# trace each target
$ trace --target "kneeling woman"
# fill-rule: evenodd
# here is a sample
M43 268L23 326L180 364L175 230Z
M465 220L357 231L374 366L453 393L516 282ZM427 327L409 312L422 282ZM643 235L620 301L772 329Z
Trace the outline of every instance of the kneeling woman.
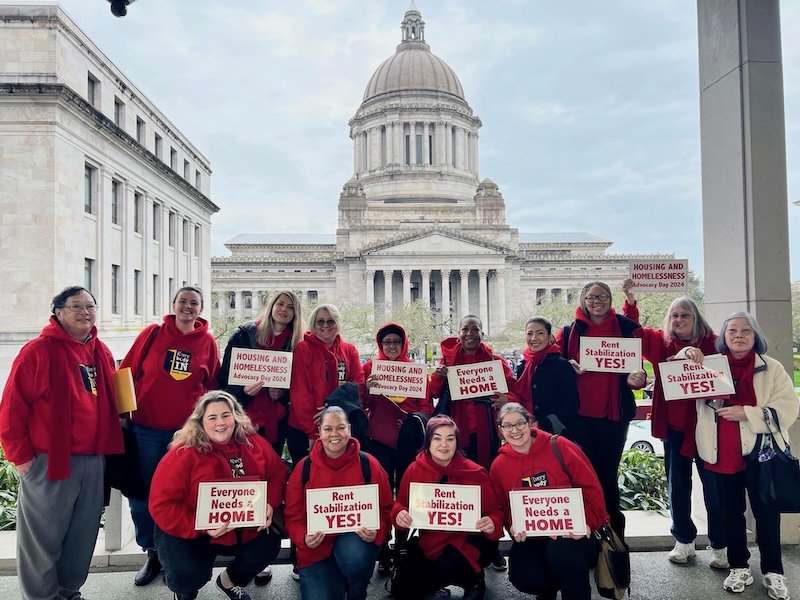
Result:
M554 449L550 434L533 428L530 413L518 403L509 403L500 408L498 422L505 442L491 468L490 477L496 493L501 498L509 531L514 540L509 555L509 578L513 586L526 594L535 594L539 600L554 600L560 589L562 600L589 600L591 596L589 570L596 564L599 548L589 532L584 536L540 537L528 538L525 531L516 531L512 528L508 491L536 487L564 487L581 488L588 532L598 529L608 520L602 488L588 459L574 443L560 436L555 441L557 448ZM555 453L556 449L560 452L561 462Z
M152 481L149 502L149 508L156 525L154 540L160 560L164 567L166 583L173 592L175 600L194 600L198 591L212 578L212 567L218 554L234 556L232 564L217 577L216 584L230 599L251 600L244 588L252 578L275 559L280 549L280 537L270 532L273 510L282 503L287 469L268 442L257 434L238 402L228 393L218 390L207 393L198 400L190 417L175 435L168 452L158 465ZM199 531L195 529L198 489L200 482L226 481L240 477L267 481L266 524L257 528L229 529L227 523L215 529Z
M361 451L359 441L351 437L350 424L342 408L331 406L322 411L319 427L319 438L315 441L310 453L294 468L287 487L285 519L291 540L297 547L297 565L300 577L301 597L306 600L365 600L379 550L389 532L389 515L392 505L392 495L387 476L377 459ZM379 529L360 528L351 532L332 534L319 531L308 531L307 516L306 489L378 484Z
M414 523L409 512L409 489L411 483L428 483L478 485L481 490L481 517L475 524L476 533L428 530L421 531L417 547L411 542L391 594L401 600L416 600L445 586L454 585L464 588L464 600L479 600L484 598L486 589L483 569L489 565L497 553L498 541L502 534L503 515L500 503L493 490L485 469L462 455L459 449L460 432L455 422L449 416L439 415L431 418L427 424L424 449L410 466L403 477L392 513L392 520L398 528L410 529Z

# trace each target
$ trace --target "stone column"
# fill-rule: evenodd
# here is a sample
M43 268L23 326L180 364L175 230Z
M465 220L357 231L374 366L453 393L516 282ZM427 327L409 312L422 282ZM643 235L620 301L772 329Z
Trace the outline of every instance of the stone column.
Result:
M497 333L501 333L503 331L506 324L506 305L505 282L505 269L499 269L495 271L496 295L496 305L493 311L495 314Z
M374 287L375 271L370 269L366 269L363 275L365 286L365 291L366 303L368 307L374 310Z
M404 124L401 120L395 123L395 149L396 163L400 165L404 164Z
M384 269L383 271L384 283L384 301L387 314L392 310L393 306L393 296L392 292L393 288L392 286L393 282L393 271Z
M411 292L410 287L412 270L401 270L402 280L402 290L403 306L408 306L411 302Z
M242 291L238 290L234 292L235 312L234 311L236 322L240 324L243 320L243 313L244 309L243 304L243 296Z
M421 297L424 302L426 307L430 307L430 278L431 270L427 269L425 270L421 270Z
M479 178L479 135L476 131L473 135L473 142L474 146L473 157L473 171L476 177Z
M452 126L448 123L446 123L443 131L444 137L444 154L445 162L447 166L452 167L453 163L453 156L452 133Z
M411 165L417 165L417 157L416 134L416 121L409 121L409 154L410 158L409 161Z
M449 288L450 282L450 269L441 269L441 284L442 288L441 301L441 310L443 329L444 335L448 335L451 330L450 325L450 320L451 316L450 311L450 292Z
M478 272L479 280L479 315L481 320L484 325L484 333L490 333L488 318L488 312L487 291L488 293L487 280L488 270L484 269L480 269Z
M356 176L362 172L361 161L362 163L362 155L361 132L355 133L353 138L354 148L354 168Z
M396 162L394 156L394 122L386 122L386 162L387 166Z
M463 269L459 271L460 275L460 292L459 313L458 318L462 317L466 314L470 312L469 301L469 275L470 271L467 269Z
M428 165L432 163L429 159L430 155L429 134L429 122L423 122L423 130L422 149L423 153L422 162L423 165Z

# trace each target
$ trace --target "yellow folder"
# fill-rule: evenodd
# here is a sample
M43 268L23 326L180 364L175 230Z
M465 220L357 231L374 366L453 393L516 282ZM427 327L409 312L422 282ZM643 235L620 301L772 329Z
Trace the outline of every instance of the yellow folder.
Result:
M113 379L116 402L119 414L121 414L137 410L137 405L136 394L131 370L128 366L120 369L114 373Z

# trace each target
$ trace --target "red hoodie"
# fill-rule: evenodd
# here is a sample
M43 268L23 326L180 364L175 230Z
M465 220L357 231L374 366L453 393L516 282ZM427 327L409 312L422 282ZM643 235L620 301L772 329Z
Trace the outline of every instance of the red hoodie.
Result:
M479 485L481 489L481 515L490 517L494 524L494 533L485 535L489 539L495 541L502 537L503 519L502 505L495 493L485 469L457 452L448 466L443 467L434 462L427 451L421 451L414 462L410 465L402 479L395 504L391 512L391 522L400 528L396 520L398 513L404 510L408 511L410 483L438 483L446 476L446 484L471 485ZM479 535L450 531L422 530L420 534L420 546L426 558L433 561L438 560L447 545L453 546L467 559L476 573L481 570L478 563L479 551L476 546L468 542L468 535Z
M9 461L15 464L23 464L33 459L36 452L49 454L48 479L65 479L70 476L69 455L100 455L123 453L123 442L113 392L114 359L106 345L97 339L97 331L94 326L86 343L73 339L52 316L50 322L42 331L39 337L27 343L14 360L0 403L0 442ZM52 429L50 423L59 423L58 428Z
M268 442L258 435L248 435L251 446L240 444L233 439L224 445L212 443L211 452L203 453L194 448L182 447L170 449L158 465L152 480L149 498L149 510L154 520L161 530L172 536L185 539L191 539L207 534L195 529L195 524L198 490L200 482L224 481L232 479L229 458L241 456L245 476L254 476L263 481L267 481L267 502L275 509L283 502L287 469ZM231 546L249 541L258 537L257 527L230 530L218 538L211 538L211 543ZM237 531L241 532L241 539L237 541Z
M326 534L321 544L313 549L308 547L305 542L305 536L308 532L306 522L306 489L359 485L365 484L359 453L361 444L352 437L344 454L337 458L331 458L325 454L321 441L317 440L310 453L311 464L308 482L304 488L302 480L302 462L293 470L288 483L286 494L285 521L291 541L297 546L297 568L303 568L326 559L330 556L338 534ZM387 538L390 527L390 513L392 506L392 495L387 476L380 464L373 456L367 455L370 467L370 484L377 484L379 488L380 520L381 526L374 541L377 546L381 546Z
M339 385L345 382L352 382L358 385L360 398L364 395L364 376L358 352L355 346L342 340L338 334L332 346L328 347L324 342L311 332L306 332L303 339L296 347L294 353L290 391L289 426L304 432L311 438L319 437L314 417L330 393Z
M608 520L603 492L594 470L586 457L576 444L561 436L557 437L557 443L569 475L565 473L552 450L549 433L536 429L530 451L526 454L519 453L507 444L503 445L491 467L490 478L496 494L500 498L505 515L506 524L511 527L511 516L508 492L512 490L536 487L573 487L582 489L587 526L594 532Z
M120 367L132 367L138 406L138 410L132 413L132 420L138 424L152 429L167 430L180 428L191 413L197 400L208 391L217 388L217 374L220 367L219 351L215 338L208 332L208 321L197 317L194 330L186 335L177 328L174 315L166 315L150 347L142 354L156 325L151 325L140 333L122 363Z
M430 416L433 411L429 386L427 392L427 397L423 399L417 398L389 397L382 395L374 395L364 392L364 407L371 411L378 402L393 402L405 412L423 412ZM408 355L408 339L404 328L398 324L390 322L381 327L376 334L376 339L378 351L378 360L392 360L386 357L381 344L382 333L389 327L399 330L402 340L402 346L400 354L396 361L401 362L412 362ZM372 358L363 365L363 371L365 381L372 373Z

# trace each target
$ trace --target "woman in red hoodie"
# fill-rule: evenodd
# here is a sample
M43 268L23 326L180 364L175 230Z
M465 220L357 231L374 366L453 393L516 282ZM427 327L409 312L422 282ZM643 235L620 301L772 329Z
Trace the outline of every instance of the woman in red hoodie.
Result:
M591 596L589 571L597 562L598 545L589 535L607 521L603 491L589 461L576 445L565 438L553 438L549 433L536 429L529 412L518 403L510 403L501 407L498 422L505 441L490 471L490 479L497 495L501 499L506 517L506 524L514 541L509 554L509 580L519 591L535 595L540 600L554 600L560 590L562 600L589 600ZM508 491L533 487L569 487L582 489L587 532L585 536L571 534L558 537L528 537L525 531L515 531L512 523ZM561 462L555 453L554 442L561 455Z
M369 431L369 452L377 458L387 473L393 493L397 492L397 487L413 457L405 458L404 453L398 450L399 438L402 434L401 426L407 416L401 414L420 413L430 416L434 410L429 395L422 399L400 396L375 395L368 392L378 381L372 373L372 359L363 364L366 391L364 406L369 412L371 421ZM406 332L403 327L395 323L387 323L378 330L376 337L378 348L378 360L387 361L412 362L408 355L408 340ZM390 570L388 540L381 550L379 561L379 573L387 576ZM387 424L381 416L384 414L400 416L395 423ZM417 437L414 452L419 451L419 439ZM375 435L371 435L375 426ZM379 436L382 442L375 438Z
M140 333L120 366L130 367L133 375L138 405L138 409L132 413L130 427L137 440L141 476L148 486L159 462L165 454L175 432L182 427L199 397L217 386L217 376L220 364L218 347L215 339L208 330L208 322L199 316L203 309L203 293L196 287L183 287L176 293L172 305L174 314L166 315L161 325L151 325ZM148 510L147 499L130 498L129 502L136 531L136 541L147 553L147 560L134 579L135 586L144 586L153 581L162 569L153 541L153 520Z
M625 520L619 506L619 490L617 480L617 473L627 434L628 424L634 417L636 408L632 391L643 386L646 381L646 374L642 369L630 374L585 371L579 367L580 338L584 336L616 338L635 336L635 331L641 327L634 321L616 313L612 305L612 295L608 284L595 281L585 285L581 291L580 304L576 309L574 322L557 333L556 340L565 357L569 359L578 374L578 389L580 401L573 438L579 444L594 468L605 494L606 509L610 516L610 524L620 538L624 538Z
M340 333L342 323L339 308L330 304L321 304L312 311L309 321L309 329L295 349L290 393L292 400L289 409L288 448L294 464L298 464L301 459L308 454L318 436L317 422L324 407L324 401L337 387L347 382L357 383L360 397L364 392L364 376L358 351L354 345L342 340Z
M445 415L437 415L428 420L424 449L404 474L392 513L392 521L398 528L409 529L415 524L409 512L409 491L411 482L469 485L481 486L481 517L475 524L476 534L449 531L425 530L420 533L418 545L410 545L394 584L392 595L400 600L415 600L446 586L455 585L464 588L464 600L481 600L485 595L486 588L483 569L489 565L497 553L498 541L502 535L503 518L502 507L492 487L485 469L462 455L459 450L460 431L454 420Z
M234 556L232 564L217 577L216 584L231 600L251 600L244 588L256 574L275 559L280 549L280 537L269 530L274 509L282 503L287 469L269 444L257 434L249 419L233 396L223 391L212 391L201 397L184 425L176 434L169 451L158 466L152 480L150 495L150 510L156 524L155 543L165 570L166 583L174 593L174 600L192 600L197 597L197 591L211 579L214 562L218 554ZM258 527L229 529L227 523L214 529L200 530L195 529L199 483L225 481L241 477L267 482L266 524Z
M365 600L379 550L388 536L390 524L389 515L392 505L392 496L386 473L375 458L361 451L359 441L350 436L350 424L343 409L334 405L324 409L320 419L319 435L309 455L300 461L293 470L288 485L286 495L285 521L291 540L297 547L297 562L302 600ZM306 501L306 489L312 489L347 486L361 486L367 484L378 484L379 527L375 530L364 527L341 533L329 533L308 530L308 507Z

